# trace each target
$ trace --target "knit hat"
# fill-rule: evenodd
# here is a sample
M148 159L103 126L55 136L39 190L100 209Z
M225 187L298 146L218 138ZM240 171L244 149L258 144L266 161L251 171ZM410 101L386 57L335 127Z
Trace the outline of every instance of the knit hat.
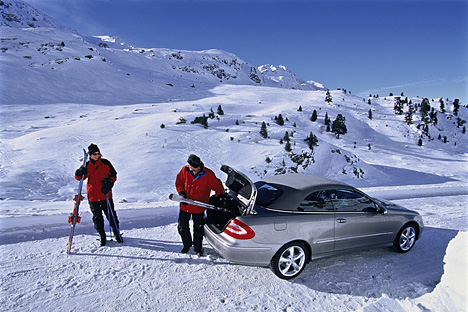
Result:
M100 152L100 151L97 145L93 144L90 144L88 148L88 154L91 155L95 153L96 152Z
M187 162L193 167L195 168L199 168L201 165L202 164L200 158L197 156L193 154L191 154L188 158Z

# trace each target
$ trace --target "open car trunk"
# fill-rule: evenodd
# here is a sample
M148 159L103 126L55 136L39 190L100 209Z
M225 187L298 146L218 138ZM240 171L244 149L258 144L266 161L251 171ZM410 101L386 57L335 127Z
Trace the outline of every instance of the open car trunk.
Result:
M229 191L217 197L212 196L210 200L210 204L220 207L226 208L229 212L207 209L207 224L214 232L222 232L230 221L237 216L239 216L254 213L253 209L255 202L257 193L257 189L250 179L243 174L226 165L222 165L220 170L227 174L227 178L225 184Z

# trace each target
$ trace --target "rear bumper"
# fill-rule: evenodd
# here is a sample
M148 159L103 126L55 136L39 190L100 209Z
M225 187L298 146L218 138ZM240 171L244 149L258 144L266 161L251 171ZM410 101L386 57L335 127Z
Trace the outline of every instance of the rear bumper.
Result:
M244 240L235 239L223 233L217 234L211 230L209 226L205 224L205 237L208 242L222 257L231 262L240 264L262 266L268 266L276 250L269 246L256 244L252 239Z

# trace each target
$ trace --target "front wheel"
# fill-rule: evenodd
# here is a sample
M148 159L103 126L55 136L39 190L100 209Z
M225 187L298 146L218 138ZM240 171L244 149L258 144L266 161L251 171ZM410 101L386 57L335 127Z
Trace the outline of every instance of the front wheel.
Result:
M405 253L411 250L415 244L417 235L417 232L415 226L411 224L410 224L403 227L395 238L393 246L396 251L401 253Z
M272 259L270 263L270 268L279 278L284 279L291 279L297 277L304 269L306 264L307 256L307 250L303 243L297 242L292 242L282 247L275 255Z

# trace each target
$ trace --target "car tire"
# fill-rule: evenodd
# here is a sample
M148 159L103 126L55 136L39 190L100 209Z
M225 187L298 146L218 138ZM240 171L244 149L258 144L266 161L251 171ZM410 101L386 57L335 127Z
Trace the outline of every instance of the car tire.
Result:
M416 227L412 224L408 224L403 227L399 232L394 241L393 246L396 251L401 253L405 253L409 251L414 247L417 237L417 232Z
M284 246L275 254L270 263L270 268L274 273L277 276L282 279L288 280L297 277L304 269L306 265L308 257L308 251L303 243L299 242L292 242Z

